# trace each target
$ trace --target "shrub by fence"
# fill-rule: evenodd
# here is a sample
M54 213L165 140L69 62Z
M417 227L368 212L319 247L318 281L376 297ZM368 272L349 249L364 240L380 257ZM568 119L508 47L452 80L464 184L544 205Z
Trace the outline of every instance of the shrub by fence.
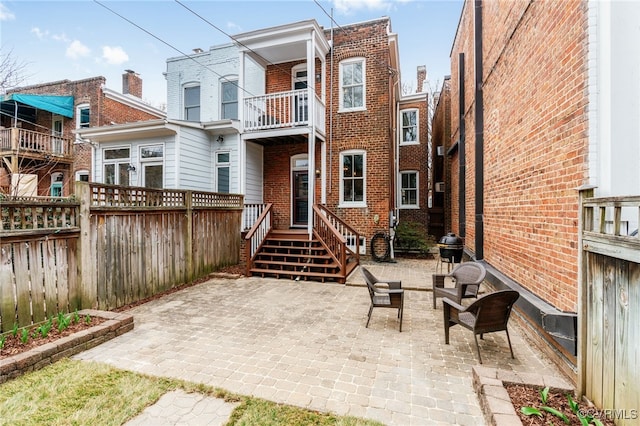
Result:
M0 200L2 227L0 231L0 333L9 330L16 324L24 326L42 321L52 315L84 308L113 309L132 303L203 276L225 265L238 263L239 259L243 198L239 195L127 187L77 182L75 196L68 199L55 198Z

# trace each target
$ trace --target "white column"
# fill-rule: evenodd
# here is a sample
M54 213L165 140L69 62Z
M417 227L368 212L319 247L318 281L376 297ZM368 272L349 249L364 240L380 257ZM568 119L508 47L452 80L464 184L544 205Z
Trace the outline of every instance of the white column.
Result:
M316 136L315 109L315 69L314 56L315 48L314 31L312 31L311 36L307 43L307 99L309 131L308 146L308 157L309 161L308 170L308 223L307 227L310 240L313 234L313 206L315 198L315 140Z

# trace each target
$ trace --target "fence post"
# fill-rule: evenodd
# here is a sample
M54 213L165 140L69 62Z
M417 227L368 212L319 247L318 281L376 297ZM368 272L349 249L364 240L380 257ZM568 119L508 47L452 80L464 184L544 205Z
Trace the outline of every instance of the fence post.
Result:
M79 211L78 225L80 229L77 258L79 259L78 285L79 293L73 296L79 300L79 304L74 301L74 304L79 305L83 308L97 308L97 271L96 258L93 252L95 249L91 243L92 238L90 215L91 201L91 191L90 184L86 182L76 182L75 187L75 194L78 199L80 204Z
M193 207L193 191L186 191L184 195L185 199L186 213L187 222L186 229L186 260L187 282L191 282L195 278L195 273L193 261L195 245L193 237L193 222L194 224L193 215L194 214Z
M587 374L586 367L586 346L587 320L586 316L588 299L587 301L588 292L586 287L587 283L587 261L583 249L583 233L585 229L585 211L583 205L585 200L594 196L594 191L595 187L586 185L578 188L579 208L578 221L578 306L577 361L577 385L576 392L579 399L585 394L586 388L585 374Z

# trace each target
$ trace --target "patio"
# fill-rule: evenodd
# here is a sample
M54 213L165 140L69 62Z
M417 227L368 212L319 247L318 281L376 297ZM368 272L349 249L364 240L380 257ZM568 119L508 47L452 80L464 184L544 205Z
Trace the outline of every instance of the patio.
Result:
M444 345L441 303L436 311L432 310L430 285L436 260L401 260L397 263L363 263L377 276L401 279L406 290L403 329L399 334L395 309L374 309L369 328L365 328L369 298L359 270L352 274L346 285L256 278L225 279L217 278L134 308L135 329L73 358L98 361L138 372L204 383L240 393L307 408L374 419L390 425L409 425L440 424L479 425L485 423L472 383L472 367L478 364L473 335L459 326L451 329L451 345ZM559 376L560 372L524 337L516 322L511 321L510 332L516 359L511 359L505 333L488 334L480 345L485 366L520 372Z

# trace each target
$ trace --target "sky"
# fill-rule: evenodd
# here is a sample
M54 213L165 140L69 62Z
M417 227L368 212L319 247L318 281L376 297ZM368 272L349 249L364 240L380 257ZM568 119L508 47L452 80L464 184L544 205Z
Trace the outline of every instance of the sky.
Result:
M68 79L72 81L104 75L108 88L122 93L122 75L127 69L135 71L143 80L143 101L161 109L166 102L166 81L163 75L166 69L166 59L192 53L194 48L208 49L213 46L232 42L230 35L314 18L324 28L331 28L331 12L337 25L345 25L388 16L391 20L392 31L398 35L402 83L415 91L417 66L426 65L430 85L435 91L440 89L444 76L450 74L450 53L464 0L349 0L227 1L151 0L129 1L122 0L26 1L0 0L0 53L25 66L22 86Z

